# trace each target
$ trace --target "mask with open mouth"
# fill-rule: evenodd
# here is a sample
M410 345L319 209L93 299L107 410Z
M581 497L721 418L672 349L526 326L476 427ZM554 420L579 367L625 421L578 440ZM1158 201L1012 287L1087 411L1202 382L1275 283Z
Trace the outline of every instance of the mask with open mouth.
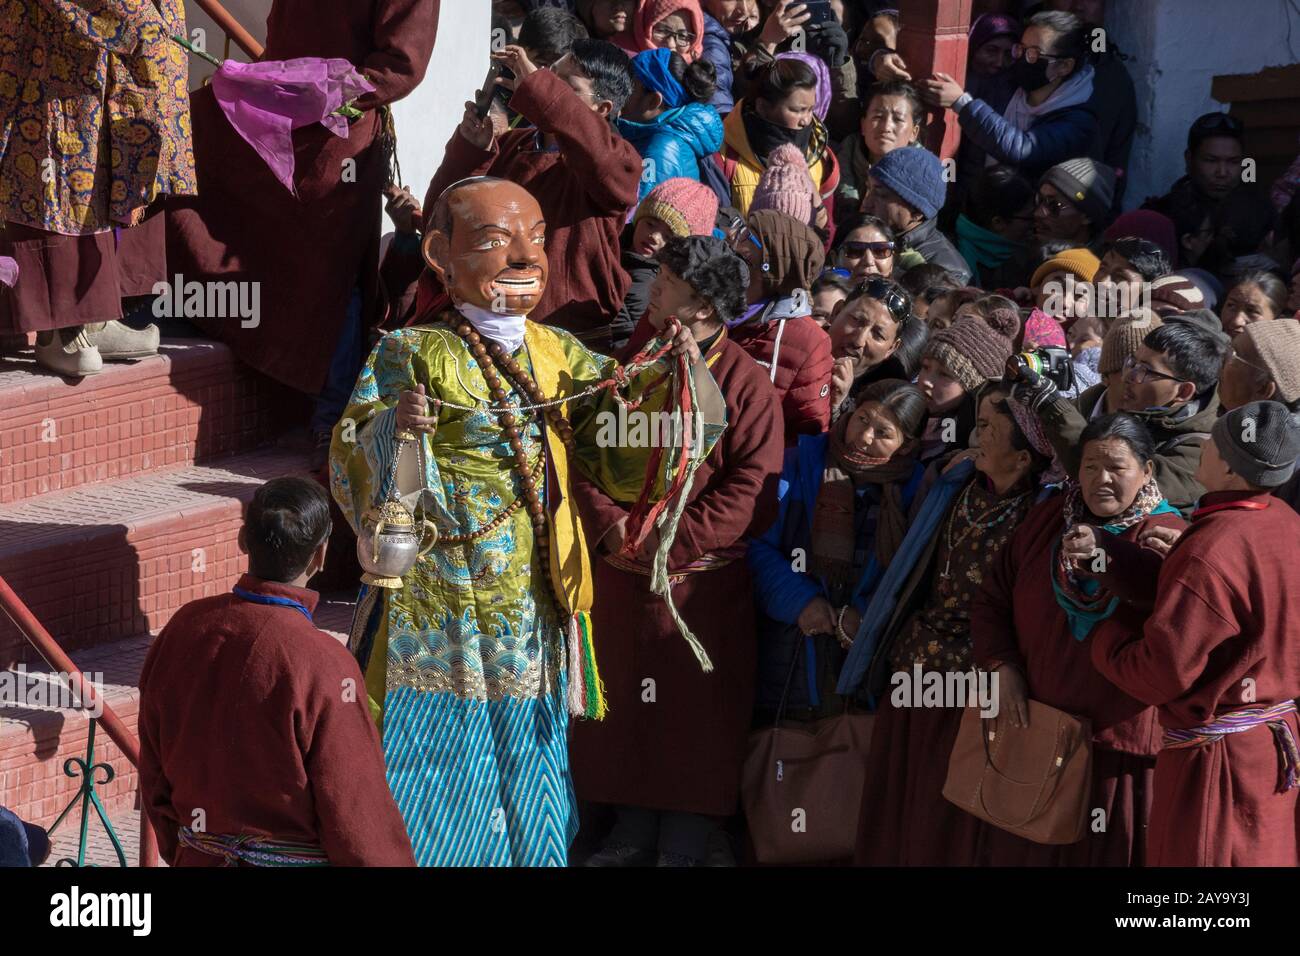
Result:
M543 297L547 281L548 263L545 251L545 223L536 198L515 183L493 178L477 178L453 185L440 197L434 211L432 228L424 238L424 256L429 266L439 278L459 310L468 307L474 314L522 318L534 309Z

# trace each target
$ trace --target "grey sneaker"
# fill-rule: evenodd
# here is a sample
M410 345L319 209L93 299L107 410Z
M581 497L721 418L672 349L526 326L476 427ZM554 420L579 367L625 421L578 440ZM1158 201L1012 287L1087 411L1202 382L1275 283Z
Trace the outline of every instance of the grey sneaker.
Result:
M609 843L604 846L596 853L587 859L583 865L587 867L637 867L650 866L654 860L654 852L621 843Z
M35 349L35 359L39 366L63 376L79 378L101 372L103 367L102 357L97 348L87 343L83 334L68 335L66 330L39 332Z
M125 360L143 358L157 354L160 341L160 332L157 326L152 324L141 330L136 330L118 321L111 321L86 326L85 333L91 344L97 347L102 358L106 360Z

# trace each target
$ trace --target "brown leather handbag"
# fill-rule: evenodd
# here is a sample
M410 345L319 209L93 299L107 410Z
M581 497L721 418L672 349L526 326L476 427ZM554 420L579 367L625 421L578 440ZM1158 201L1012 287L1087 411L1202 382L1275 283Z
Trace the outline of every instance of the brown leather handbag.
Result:
M852 858L854 851L874 715L851 712L805 724L783 723L786 699L802 644L798 641L774 726L751 732L742 777L742 802L757 860L764 864L796 864L825 863Z
M1029 700L1029 727L1014 728L1008 720L983 719L978 708L966 708L950 760L943 796L967 812L999 828L1039 844L1068 844L1077 842L1086 835L1091 787L1092 748L1090 723L1044 704Z

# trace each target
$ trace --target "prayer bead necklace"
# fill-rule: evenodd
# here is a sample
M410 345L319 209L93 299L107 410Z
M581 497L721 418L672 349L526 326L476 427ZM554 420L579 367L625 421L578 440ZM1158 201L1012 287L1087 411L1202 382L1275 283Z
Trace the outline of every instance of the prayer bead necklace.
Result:
M953 553L973 532L989 530L1006 521L1030 492L1024 492L1010 499L998 502L972 519L969 504L970 493L973 483L966 485L959 500L959 505L950 517L945 530L945 539L949 553L940 577L945 580L950 578L950 567ZM955 541L951 538L958 511L967 526Z

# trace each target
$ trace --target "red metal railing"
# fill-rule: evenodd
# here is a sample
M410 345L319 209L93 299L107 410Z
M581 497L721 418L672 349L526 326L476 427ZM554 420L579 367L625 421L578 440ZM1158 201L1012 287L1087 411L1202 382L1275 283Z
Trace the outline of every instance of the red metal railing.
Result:
M216 0L195 0L196 4L254 61L260 60L264 52L264 47Z
M0 575L0 607L44 659L60 676L80 698L84 709L91 712L103 709L98 721L134 768L139 769L140 749L138 740L90 682L86 680L73 662ZM140 846L139 865L143 867L156 867L158 860L156 837L142 803L140 814ZM72 687L69 678L75 678L76 687Z

